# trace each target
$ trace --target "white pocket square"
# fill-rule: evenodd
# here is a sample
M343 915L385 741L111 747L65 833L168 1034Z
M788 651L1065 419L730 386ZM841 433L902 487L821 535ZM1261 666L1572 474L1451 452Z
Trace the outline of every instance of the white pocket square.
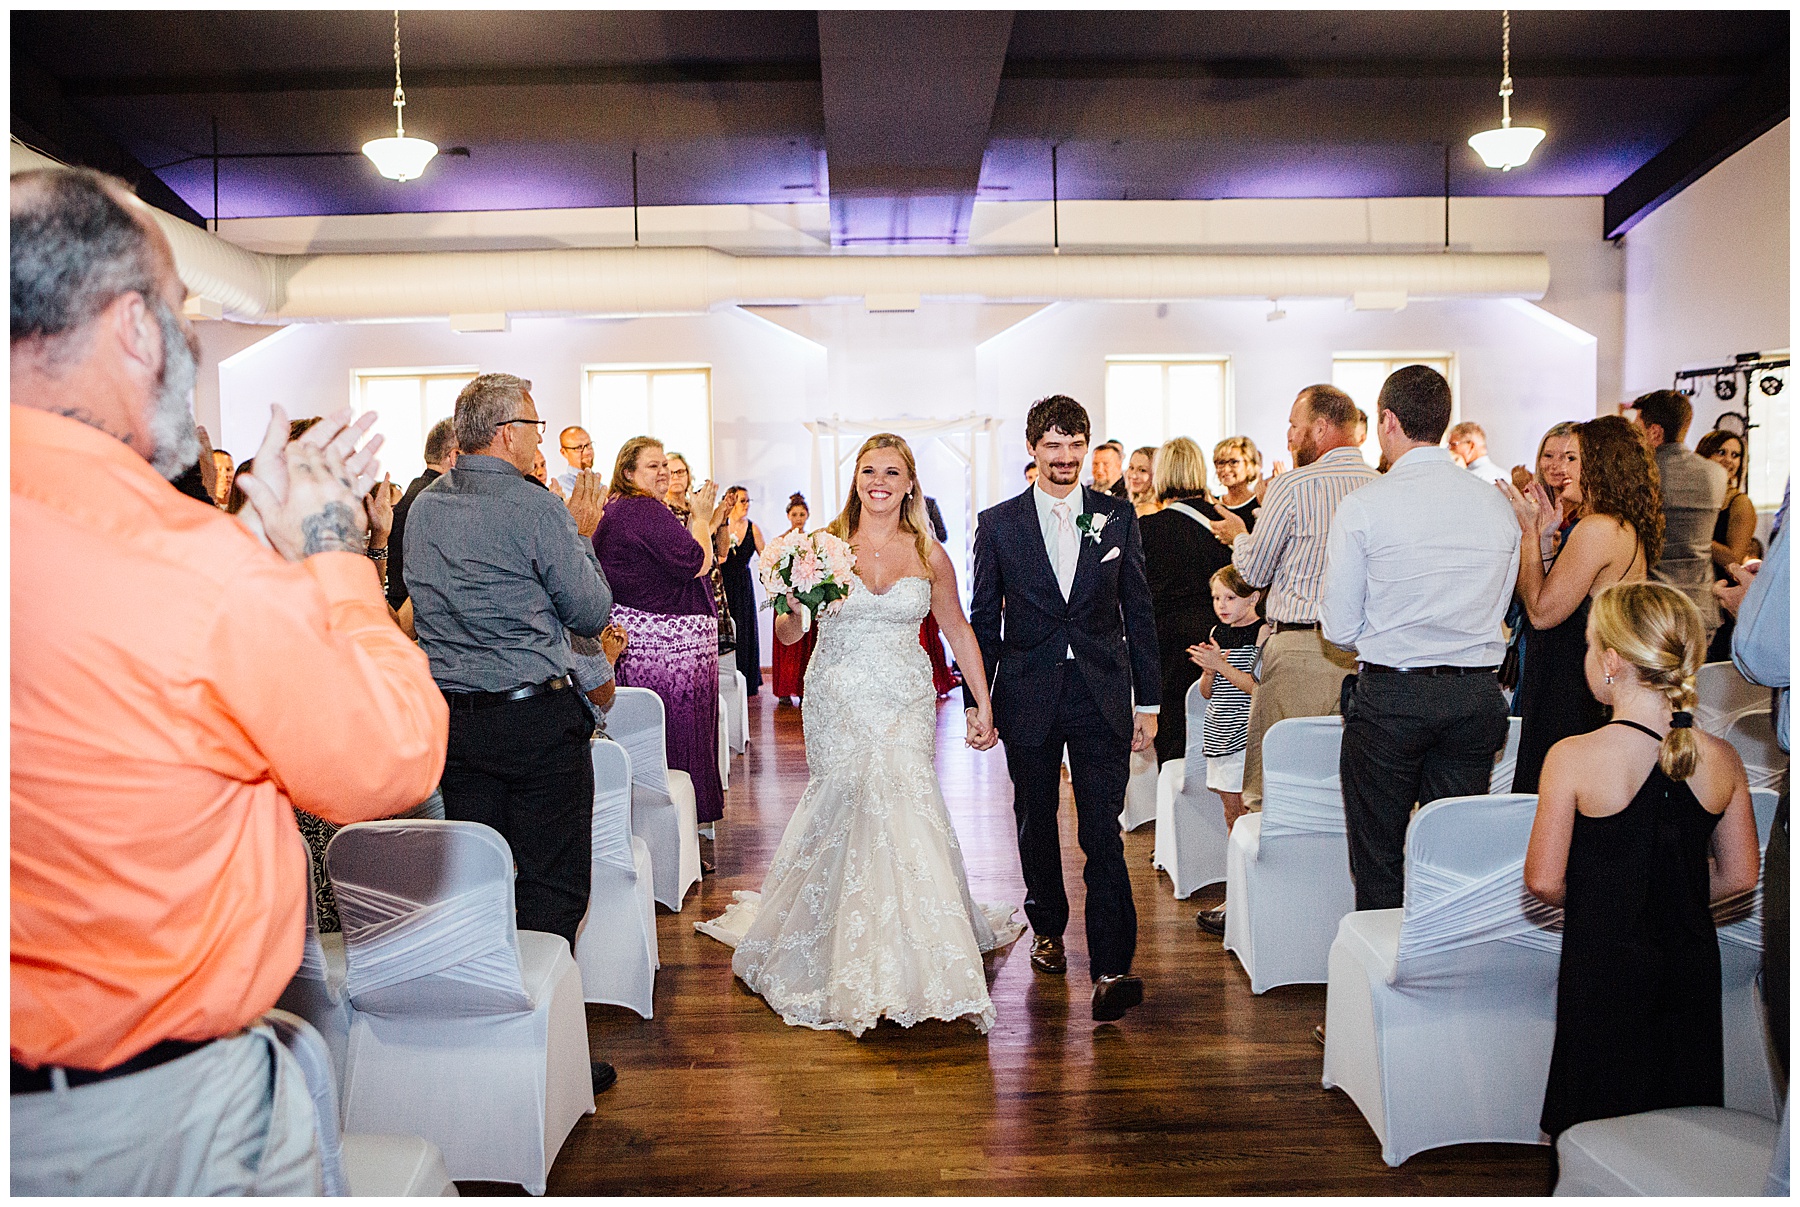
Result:
M1100 559L1102 565L1120 556L1122 550L1118 547L1114 547Z

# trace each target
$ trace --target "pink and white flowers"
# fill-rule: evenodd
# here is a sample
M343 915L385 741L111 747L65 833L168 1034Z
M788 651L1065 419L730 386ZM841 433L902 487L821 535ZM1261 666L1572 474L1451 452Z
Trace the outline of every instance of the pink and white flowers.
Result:
M855 569L855 557L849 545L841 539L822 529L810 534L789 533L765 547L760 559L759 577L767 597L763 606L771 607L777 616L789 613L788 596L795 596L808 612L801 617L810 624L811 615L834 613L849 594Z

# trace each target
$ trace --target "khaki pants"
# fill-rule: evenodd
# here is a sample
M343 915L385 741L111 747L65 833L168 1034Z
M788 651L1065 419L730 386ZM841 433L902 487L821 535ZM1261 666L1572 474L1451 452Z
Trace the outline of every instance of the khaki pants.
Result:
M1355 654L1328 644L1317 630L1275 633L1265 643L1262 658L1262 677L1253 695L1250 709L1243 786L1244 805L1251 811L1261 811L1263 792L1262 743L1268 728L1285 718L1334 715L1338 713L1341 683L1355 668Z
M266 1026L257 1026L165 1064L108 1081L11 1097L11 1191L13 1195L319 1196L323 1189L312 1102L302 1069Z

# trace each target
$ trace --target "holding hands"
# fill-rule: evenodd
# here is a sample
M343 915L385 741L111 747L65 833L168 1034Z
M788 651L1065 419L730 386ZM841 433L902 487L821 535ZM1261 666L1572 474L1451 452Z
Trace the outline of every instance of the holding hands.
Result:
M966 745L977 751L984 751L992 748L999 740L992 720L991 707L966 709Z

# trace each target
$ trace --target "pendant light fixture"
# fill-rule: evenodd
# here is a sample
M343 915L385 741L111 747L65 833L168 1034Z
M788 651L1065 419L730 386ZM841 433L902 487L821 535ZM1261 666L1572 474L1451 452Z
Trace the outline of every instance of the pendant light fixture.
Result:
M396 111L396 133L395 137L376 139L364 144L362 151L374 164L382 176L402 182L418 178L438 151L437 145L427 140L407 137L404 130L403 112L406 102L401 80L400 57L399 10L394 10L394 44L395 86L393 104Z
M1510 112L1510 98L1513 92L1513 84L1510 72L1510 18L1508 10L1503 10L1503 77L1499 94L1503 107L1502 126L1471 136L1467 141L1488 167L1507 171L1525 164L1536 147L1546 136L1544 129L1534 127L1513 127Z

